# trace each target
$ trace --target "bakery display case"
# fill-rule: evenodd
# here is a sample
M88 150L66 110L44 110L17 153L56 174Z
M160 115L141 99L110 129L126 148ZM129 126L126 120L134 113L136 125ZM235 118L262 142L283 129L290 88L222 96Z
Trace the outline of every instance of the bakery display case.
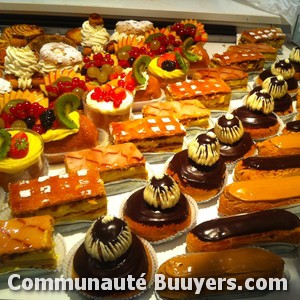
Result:
M127 2L81 1L36 1L24 2L3 0L0 5L3 15L0 40L0 169L0 224L1 228L0 299L51 299L54 295L58 300L109 299L184 299L192 294L155 290L154 280L157 272L171 278L185 272L186 277L229 277L217 265L231 260L227 272L239 280L245 280L240 269L261 271L258 276L250 271L246 277L285 278L288 290L206 293L204 299L296 299L300 293L299 230L300 169L299 118L300 96L299 92L300 50L292 33L292 25L284 17L261 10L242 1L203 2L189 1L172 5L167 1L133 1ZM54 292L50 286L36 290L21 279L30 278L52 279L96 277L125 277L129 275L145 278L147 290L95 292L73 291L61 286ZM19 274L13 282L8 280L11 274ZM47 232L47 243L40 237ZM37 160L33 152L39 150Z

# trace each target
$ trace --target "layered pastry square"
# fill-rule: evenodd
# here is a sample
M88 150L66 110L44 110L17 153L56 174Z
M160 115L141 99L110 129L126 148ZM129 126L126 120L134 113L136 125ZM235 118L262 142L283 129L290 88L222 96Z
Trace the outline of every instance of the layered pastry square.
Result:
M25 218L14 218L7 220L0 220L0 239L1 243L0 252L0 273L11 271L18 269L33 268L38 268L55 269L57 266L57 254L55 253L53 237L53 218L47 214L42 216L37 216Z
M134 143L125 143L121 144L102 146L97 146L93 148L74 152L70 152L66 154L64 159L65 167L68 173L76 172L83 169L99 171L101 178L105 183L128 178L135 178L147 180L148 176L146 168L146 161L143 155L136 146Z
M143 117L154 117L158 116L165 117L172 116L176 117L179 121L181 123L186 127L196 126L203 127L209 127L209 119L211 114L209 110L198 100L181 100L179 101L174 101L158 102L147 105L142 108L142 113Z
M264 56L261 53L252 51L244 52L228 51L223 52L214 54L211 59L211 65L214 67L221 67L228 66L240 69L246 72L254 72L254 71L258 72L262 71L264 66L265 60Z
M172 116L166 117L149 117L121 122L112 122L110 125L110 135L113 144L118 144L130 142L135 144L141 152L154 152L177 151L181 150L183 144L183 140L186 134L186 131L184 127L177 119Z
M49 215L53 216L55 223L82 220L92 220L101 215L106 214L107 210L107 200L103 182L100 178L99 172L93 171L82 170L74 173L54 176L45 176L30 180L17 182L9 185L9 203L13 217L25 217L39 215Z
M281 48L285 41L286 37L281 28L271 27L269 28L256 28L242 31L239 43L243 44L250 43L255 43L253 44L262 43L266 43L277 49Z
M206 68L200 69L194 72L191 79L215 78L219 78L223 80L230 87L232 91L241 90L245 91L247 90L248 78L248 73L242 70L230 67L224 67Z
M188 80L180 82L173 83L168 85L166 93L167 100L171 101L178 100L195 99L200 100L205 107L209 109L223 109L228 110L231 97L231 89L222 79L218 78L203 78L205 79L193 80Z

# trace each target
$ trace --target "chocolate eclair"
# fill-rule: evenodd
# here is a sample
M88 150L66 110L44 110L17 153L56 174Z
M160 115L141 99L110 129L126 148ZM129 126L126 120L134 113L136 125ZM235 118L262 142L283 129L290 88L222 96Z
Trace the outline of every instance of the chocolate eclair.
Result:
M188 233L186 241L188 252L216 251L241 247L264 243L289 243L295 245L300 244L300 220L296 215L288 211L281 209L274 209L270 210L262 211L247 214L231 216L231 217L213 219L199 224Z
M100 286L103 279L108 278L112 279L116 278L120 279L123 278L127 279L129 275L136 279L145 274L144 278L149 282L152 270L152 263L149 252L140 239L131 231L126 223L122 219L107 215L99 218L91 225L86 234L84 242L81 244L75 253L73 260L73 272L72 277L81 279L88 278L98 278ZM124 298L133 296L141 292L137 289L132 290L126 285L123 290L105 290L101 289L84 291L87 295L95 297L109 297L116 298L120 297Z
M204 134L200 134L189 143L188 148L174 155L168 164L167 169L167 173L176 181L183 192L191 196L198 202L204 201L210 199L218 194L221 190L224 183L226 166L224 160L220 155L220 144L218 139L213 132L208 132Z
M228 113L218 118L218 119L213 130L219 140L220 144L220 156L227 162L232 162L242 157L254 154L255 150L255 146L253 141L249 133L244 131L243 125L241 121L238 117Z
M262 89L249 94L246 98L245 105L238 108L233 111L232 114L240 119L243 125L245 131L249 133L252 139L259 139L268 137L277 133L279 129L279 123L277 117L273 112L274 108L274 100L272 96L266 90Z
M191 222L191 209L188 201L185 195L180 190L179 186L171 177L166 174L153 176L145 187L133 192L126 201L123 208L123 216L128 225L133 232L151 242L157 242L175 235L175 234L188 227Z

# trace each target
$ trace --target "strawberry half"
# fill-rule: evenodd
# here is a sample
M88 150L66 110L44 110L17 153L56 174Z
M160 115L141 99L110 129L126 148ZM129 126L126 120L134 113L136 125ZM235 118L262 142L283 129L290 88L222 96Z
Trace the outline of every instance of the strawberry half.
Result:
M22 131L13 136L11 140L11 146L9 151L8 154L9 157L16 159L24 158L28 153L29 149L28 137L26 133Z

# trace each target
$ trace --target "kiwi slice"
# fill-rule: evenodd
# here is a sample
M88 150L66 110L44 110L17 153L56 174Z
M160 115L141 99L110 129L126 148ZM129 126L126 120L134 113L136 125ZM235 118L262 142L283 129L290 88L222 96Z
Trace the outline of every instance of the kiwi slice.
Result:
M78 127L76 123L69 117L69 113L78 109L81 103L80 99L79 98L75 93L64 93L55 100L54 107L54 112L57 119L62 125L70 129L77 129Z
M11 144L11 138L12 140L10 133L8 132L4 129L0 129L0 160L6 157L8 152L9 152Z
M61 82L72 82L72 78L65 76L63 76L58 78L51 84L54 85L58 85L56 84L60 81Z
M11 100L4 105L3 110L4 111L8 114L10 114L10 108L15 106L19 103L22 103L26 101L23 99L14 99L12 100Z
M144 42L145 44L146 42L146 44L151 42L154 38L161 36L165 35L164 34L160 32L156 33L154 33L149 35Z
M190 37L186 39L185 40L182 45L182 51L184 56L188 61L193 62L197 62L199 60L199 56L195 54L190 52L189 50L192 45L194 41L195 40L191 37Z
M146 83L146 79L143 74L144 70L145 71L149 64L151 60L151 57L147 55L140 55L134 62L132 66L132 73L134 77L139 84L144 84Z
M197 26L194 24L190 23L186 23L184 26L185 28L188 27L192 27L196 28Z
M181 70L185 71L185 72L187 71L189 66L179 52L175 52L175 56L179 66Z

